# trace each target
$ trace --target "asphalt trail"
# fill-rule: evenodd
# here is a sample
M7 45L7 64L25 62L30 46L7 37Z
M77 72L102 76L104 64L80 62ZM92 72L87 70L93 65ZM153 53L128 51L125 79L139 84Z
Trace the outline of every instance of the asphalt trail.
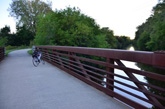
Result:
M115 100L94 88L81 81L74 77L46 62L45 66L40 63L38 67L34 67L32 63L32 57L26 52L30 49L22 49L24 50L19 50L11 52L0 64L0 109L123 109L128 107Z

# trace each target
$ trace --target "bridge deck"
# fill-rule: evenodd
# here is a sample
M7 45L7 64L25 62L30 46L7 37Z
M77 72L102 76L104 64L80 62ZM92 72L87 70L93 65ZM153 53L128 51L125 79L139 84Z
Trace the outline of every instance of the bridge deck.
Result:
M0 109L119 109L130 108L126 106L108 96L94 88L79 80L59 69L55 67L48 63L44 65L40 64L37 68L32 65L31 56L27 54L27 49L25 50L18 50L10 53L0 64Z

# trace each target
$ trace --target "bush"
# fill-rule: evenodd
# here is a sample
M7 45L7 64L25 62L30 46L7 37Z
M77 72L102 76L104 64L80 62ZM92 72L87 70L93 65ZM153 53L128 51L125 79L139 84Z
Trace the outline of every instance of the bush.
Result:
M5 46L5 45L7 42L8 41L7 38L1 38L0 36L0 46Z
M28 54L32 55L32 50L28 50L28 52L27 50Z
M17 49L25 49L29 47L25 45L20 45L22 46L18 46Z
M6 50L16 49L17 47L18 46L14 46L8 45L6 48Z

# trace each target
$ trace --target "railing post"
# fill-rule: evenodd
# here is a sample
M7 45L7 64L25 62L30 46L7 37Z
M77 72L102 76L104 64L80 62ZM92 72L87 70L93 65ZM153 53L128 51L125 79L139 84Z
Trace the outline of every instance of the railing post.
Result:
M111 87L114 86L114 81L112 81L108 79L106 79L106 88L112 90L113 92L114 88L115 87ZM106 73L106 78L110 78L110 79L114 80L114 75L110 75L109 73ZM114 68L110 68L107 66L106 70L109 72L114 73ZM107 58L107 63L110 64L108 63L113 64L114 64L114 60L109 58ZM107 84L109 84L113 85L111 86Z
M5 56L5 47L3 47L3 59Z
M57 59L61 67L64 67L64 65L60 56L58 53L55 53L58 51L54 50L53 49L54 54L52 54L56 57L56 61ZM55 60L55 59L54 58L54 60Z
M5 47L0 47L0 61L2 61L4 59L5 55Z
M44 49L44 58L48 60L47 53L47 49L45 47Z
M48 48L45 48L46 52L45 55L46 53L46 57L48 61L52 61L50 59L49 51L48 53Z
M164 70L165 65L165 61L161 61L165 59L165 51L155 51L153 55L152 64L155 66L153 67L163 68Z
M0 46L0 62L2 59L2 49L1 51L2 48Z
M5 47L3 47L3 58L5 58Z
M74 59L73 56L72 58L73 54L72 52L68 52L69 56L70 54L69 60L74 61ZM69 62L69 66L70 67L72 67L70 64L72 64L72 62ZM69 70L73 70L70 68L69 69Z

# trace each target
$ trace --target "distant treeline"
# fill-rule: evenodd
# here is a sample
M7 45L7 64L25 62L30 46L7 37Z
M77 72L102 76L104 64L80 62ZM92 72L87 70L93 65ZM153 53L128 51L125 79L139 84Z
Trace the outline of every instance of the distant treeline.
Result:
M131 41L126 41L131 39L124 37L115 37L113 31L111 30L107 27L100 28L98 24L96 24L95 20L90 17L85 15L81 13L79 9L67 7L66 9L53 12L46 14L45 17L42 17L42 14L39 18L39 21L37 27L37 32L34 41L35 44L40 45L52 45L71 46L89 47L108 48L124 48L122 45L126 46L129 44L125 45L124 45L125 41L129 42Z
M27 27L23 26L21 27L17 26L16 30L17 28L17 32L15 33L10 33L10 27L8 26L3 27L5 28L0 29L0 46L9 46L7 45L14 46L19 46L24 45L29 46L30 42L30 41L34 39L34 36L32 32L25 28Z
M153 9L153 14L141 25L137 27L137 29L136 36L134 41L134 45L138 50L149 51L165 50L165 0L160 0L160 1ZM137 65L143 70L156 73L158 74L165 75L165 69L160 69L152 66L141 64L138 63ZM165 88L165 86L164 82L160 81L148 77L144 78L146 79L148 83L164 88ZM153 93L159 95L163 97L165 97L165 93L163 92L150 87L147 88ZM161 100L159 100L161 104L165 106L165 102Z
M148 51L165 50L165 0L160 0L160 1L153 9L153 14L141 25L137 27L137 29L136 36L134 41L135 45L136 46L138 50Z
M100 31L103 36L93 36L93 41L92 39L91 41L92 38L91 38L87 36L76 36L74 37L78 37L74 39L72 36L74 35L68 36L68 37L63 34L65 36L60 38L62 39L57 39L57 37L55 37L51 39L49 39L50 36L48 34L48 37L46 35L40 39L41 41L42 39L43 43L36 38L35 37L33 33L24 26L20 27L21 26L17 26L16 31L17 29L16 33L11 33L10 31L10 27L8 26L3 27L5 28L0 29L0 46L19 46L23 45L27 46L35 44L38 45L55 45L72 46L90 47L111 48L116 49L124 49L129 46L132 42L129 37L123 36L115 36L113 35L113 31L108 29L109 28L102 28ZM56 43L51 40L58 40ZM35 38L35 43L34 43L33 39L34 40Z
M123 36L115 36L113 30L112 30L107 27L100 28L100 26L96 23L94 19L82 13L81 13L80 9L76 8L67 7L66 9L52 11L51 8L51 4L40 1L35 0L33 1L29 1L26 3L28 1L17 0L18 1L13 1L13 2L10 6L10 15L17 18L17 20L18 20L16 29L17 29L16 33L10 33L10 27L6 26L0 30L0 41L4 43L0 44L2 46L12 45L11 46L30 45L34 44L35 45L47 45L68 46L90 47L105 48L123 49L125 48L132 43L129 37ZM40 7L42 8L35 8L37 7L41 6ZM28 9L23 9L26 8Z

